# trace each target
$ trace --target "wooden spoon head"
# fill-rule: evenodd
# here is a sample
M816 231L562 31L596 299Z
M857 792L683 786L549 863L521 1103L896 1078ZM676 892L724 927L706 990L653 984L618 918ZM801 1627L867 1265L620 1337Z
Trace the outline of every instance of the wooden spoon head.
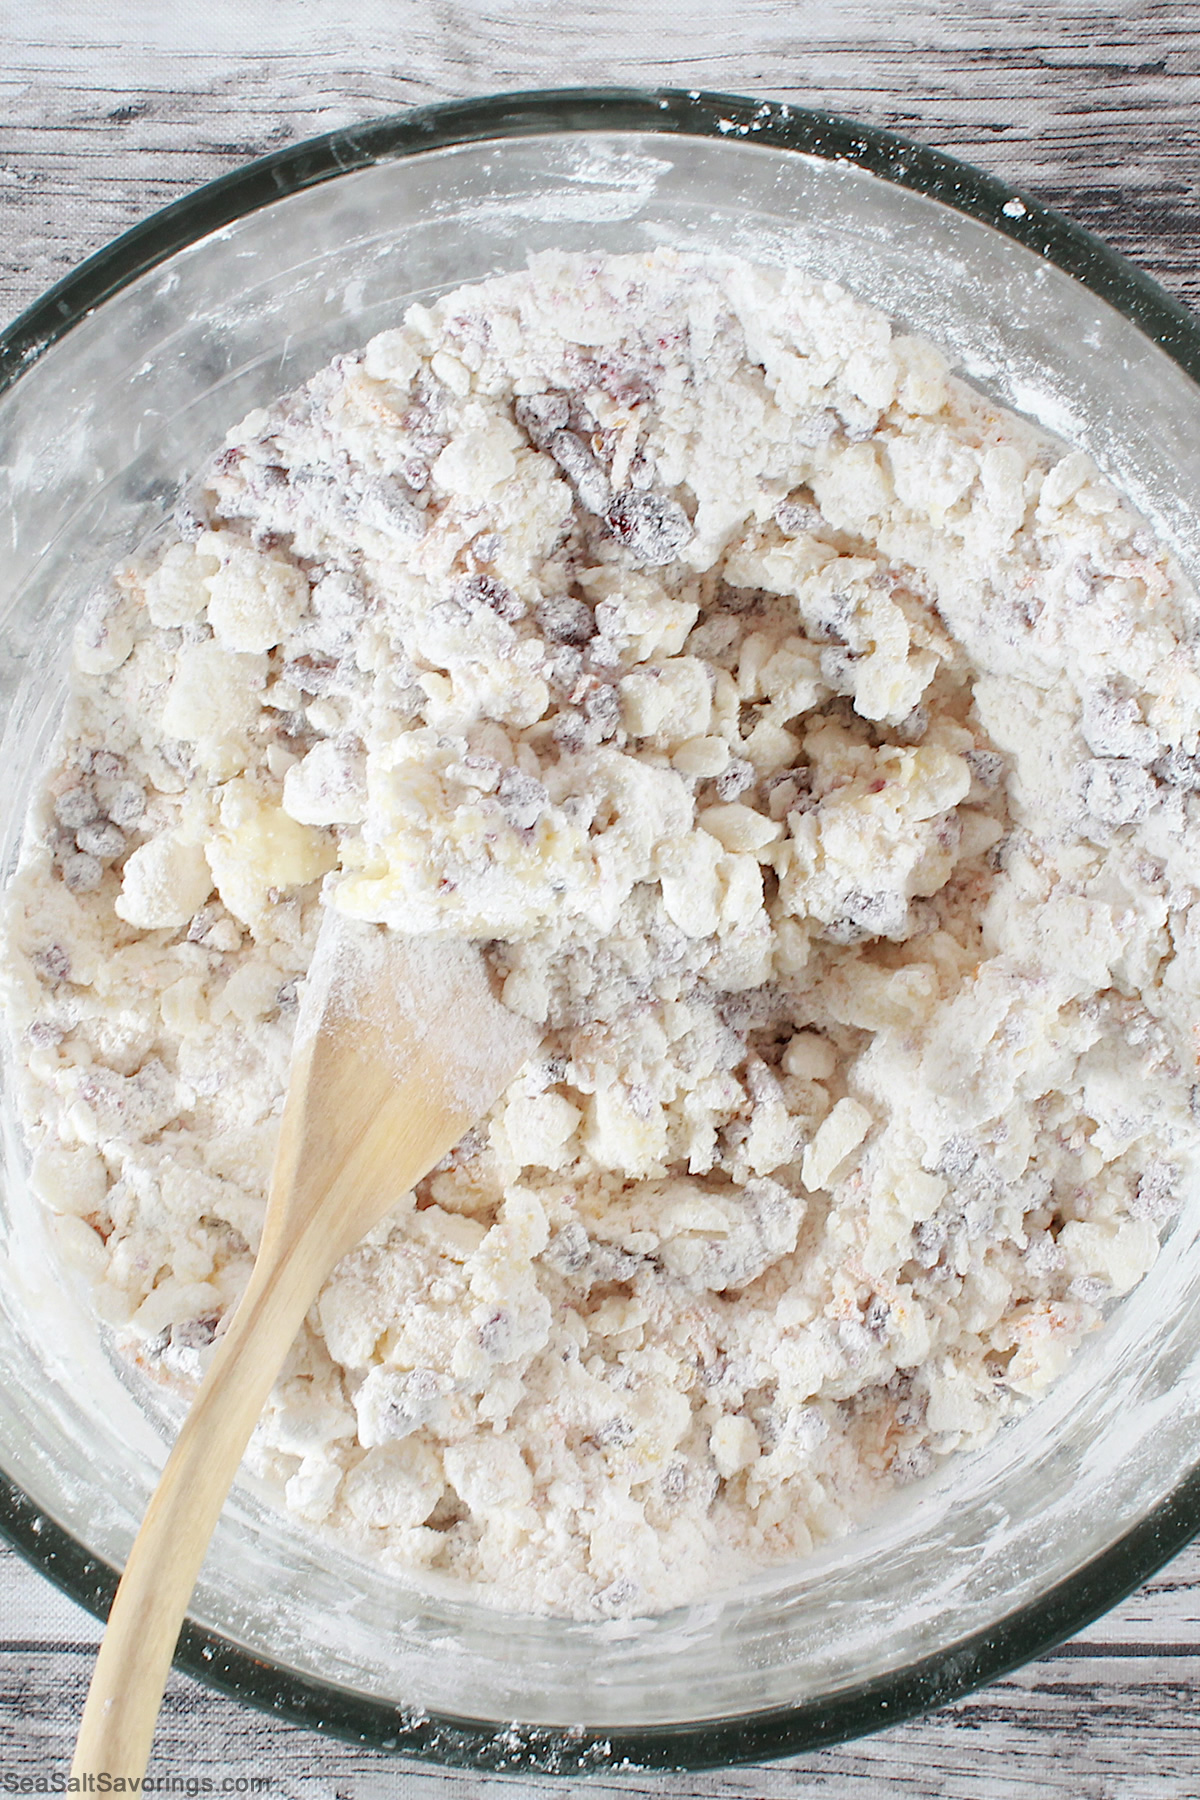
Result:
M326 913L303 997L264 1234L264 1246L279 1233L327 1232L336 1257L360 1240L490 1107L538 1044L538 1030L498 1001L484 959L471 944L453 938L410 936L346 918L330 908Z
M469 1125L487 1111L537 1043L536 1031L497 1002L482 957L467 944L397 935L327 913L302 1006L263 1239L248 1289L216 1351L200 1395L185 1423L126 1566L91 1686L72 1769L77 1778L102 1773L132 1779L144 1772L170 1659L202 1556L263 1400L309 1305L332 1266L455 1144Z

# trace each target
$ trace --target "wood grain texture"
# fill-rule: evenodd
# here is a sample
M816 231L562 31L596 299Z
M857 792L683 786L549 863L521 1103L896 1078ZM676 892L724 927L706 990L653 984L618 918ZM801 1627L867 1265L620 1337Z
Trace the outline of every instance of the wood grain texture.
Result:
M1200 9L1193 0L827 0L687 0L650 12L636 0L372 0L210 0L202 7L128 0L120 7L0 0L0 318L8 319L83 257L156 208L254 156L311 134L438 99L526 87L605 82L719 88L827 108L894 128L992 171L1088 225L1200 311ZM272 1794L310 1800L476 1800L483 1791L549 1800L649 1795L698 1800L1195 1800L1200 1793L1200 1548L1195 1547L1073 1644L932 1717L781 1765L696 1776L605 1780L582 1789L424 1769L322 1740L313 1733L246 1711L178 1676L169 1688L155 1774L206 1775L215 1785L267 1773ZM64 1770L99 1628L10 1553L0 1552L0 1778Z
M739 0L734 27L727 6L696 0L648 16L642 0L591 0L570 10L536 0L390 0L349 10L285 0L273 7L214 0L207 40L146 8L141 36L131 23L120 37L74 0L45 13L5 3L25 29L0 42L0 313L13 314L86 254L168 201L260 153L314 133L432 100L512 88L578 83L657 83L755 93L850 114L899 130L1007 177L1101 234L1184 299L1200 303L1200 19L1192 0L1136 0L1096 5L934 0L863 0Z
M1200 1784L1194 1712L1200 1683L1200 1546L1194 1546L1146 1588L1069 1646L936 1714L854 1743L772 1765L702 1774L606 1778L575 1788L552 1779L529 1781L424 1768L323 1739L310 1731L249 1712L177 1675L168 1687L152 1774L205 1775L217 1784L266 1772L271 1796L299 1800L477 1800L482 1793L528 1795L530 1800L651 1800L991 1800L1195 1800ZM86 1688L99 1627L51 1590L10 1552L0 1552L0 1779L61 1769Z

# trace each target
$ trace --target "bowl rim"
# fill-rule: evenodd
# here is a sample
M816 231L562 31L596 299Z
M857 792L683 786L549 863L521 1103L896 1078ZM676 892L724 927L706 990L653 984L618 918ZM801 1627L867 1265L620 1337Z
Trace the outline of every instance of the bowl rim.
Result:
M873 125L781 102L709 91L611 87L517 91L424 106L301 141L220 176L148 217L81 263L0 331L0 395L52 346L108 299L180 250L281 198L375 164L480 141L585 132L646 133L722 138L851 165L965 213L1045 258L1128 318L1192 379L1200 383L1200 320L1137 267L1067 217L963 161ZM427 1712L323 1682L251 1653L188 1619L178 1643L175 1666L233 1698L351 1743L453 1767L564 1777L641 1769L690 1770L775 1759L846 1741L940 1707L1052 1649L1111 1608L1175 1555L1200 1530L1200 1465L1168 1497L1106 1549L1032 1602L985 1629L901 1669L800 1704L710 1719L614 1729L572 1729ZM119 1577L113 1566L91 1554L0 1471L0 1536L97 1618L105 1618Z

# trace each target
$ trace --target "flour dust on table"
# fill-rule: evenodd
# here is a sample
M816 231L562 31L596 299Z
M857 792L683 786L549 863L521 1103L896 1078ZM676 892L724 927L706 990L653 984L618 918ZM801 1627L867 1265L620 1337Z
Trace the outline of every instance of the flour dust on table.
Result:
M69 711L7 901L7 996L38 1193L123 1347L167 1383L192 1384L246 1280L259 1234L297 1007L323 904L397 928L482 941L510 1008L543 1027L542 1046L492 1112L330 1277L272 1396L250 1454L296 1514L412 1578L453 1578L501 1608L589 1618L661 1611L853 1528L884 1497L982 1441L1041 1389L1152 1261L1196 1132L1191 1026L1200 989L1200 687L1193 602L1166 552L1094 467L955 379L940 353L834 286L793 273L661 253L647 257L539 256L527 271L450 293L235 427L156 547L119 570L79 625Z

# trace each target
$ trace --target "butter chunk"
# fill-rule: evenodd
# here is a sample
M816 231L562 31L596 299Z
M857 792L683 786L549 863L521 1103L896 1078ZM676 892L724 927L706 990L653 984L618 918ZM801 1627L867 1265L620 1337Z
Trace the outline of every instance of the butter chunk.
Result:
M213 876L202 846L181 838L177 832L168 830L149 840L131 854L124 865L121 893L114 904L117 914L129 923L144 929L174 928L186 924L201 907L213 889Z
M92 1147L67 1148L45 1143L35 1156L31 1173L31 1186L43 1204L55 1213L81 1217L97 1212L105 1201L108 1183L104 1161Z
M302 571L293 564L214 532L201 541L206 545L220 545L221 564L209 582L208 617L219 643L229 651L252 653L268 651L295 630L309 602L308 584Z
M760 1446L752 1421L744 1416L727 1414L720 1418L710 1434L710 1449L719 1474L726 1480L758 1460Z
M362 1526L408 1528L422 1524L432 1511L442 1493L444 1485L440 1458L431 1448L415 1439L407 1438L371 1447L345 1478L342 1493L351 1512Z
M249 754L249 733L258 719L267 666L265 656L238 654L209 639L201 643L186 645L179 652L174 675L162 711L162 730L166 736L194 744L199 765L216 780L227 780L245 767Z
M726 850L733 852L754 852L782 838L784 834L784 825L739 802L714 804L701 810L697 817L698 824L718 840Z
M144 591L147 610L154 625L163 628L183 627L203 617L209 598L209 581L220 566L216 557L202 554L194 545L181 543L170 546L157 568L145 583Z
M521 442L520 433L493 420L486 429L479 427L465 432L450 442L437 458L432 471L433 480L440 490L455 496L470 499L483 498L515 474L517 466L515 451Z
M863 1142L873 1122L871 1112L851 1097L846 1097L837 1103L819 1128L804 1154L801 1175L804 1186L811 1192L827 1187L842 1165Z
M531 1474L516 1445L510 1439L491 1437L453 1445L446 1450L444 1457L445 1473L457 1493L474 1513L485 1515L526 1505L532 1497L533 1485Z
M230 914L252 928L267 912L273 893L285 893L306 886L334 868L337 860L336 846L324 833L293 820L282 808L262 798L248 781L229 782L221 802L221 825L204 849L217 891Z

